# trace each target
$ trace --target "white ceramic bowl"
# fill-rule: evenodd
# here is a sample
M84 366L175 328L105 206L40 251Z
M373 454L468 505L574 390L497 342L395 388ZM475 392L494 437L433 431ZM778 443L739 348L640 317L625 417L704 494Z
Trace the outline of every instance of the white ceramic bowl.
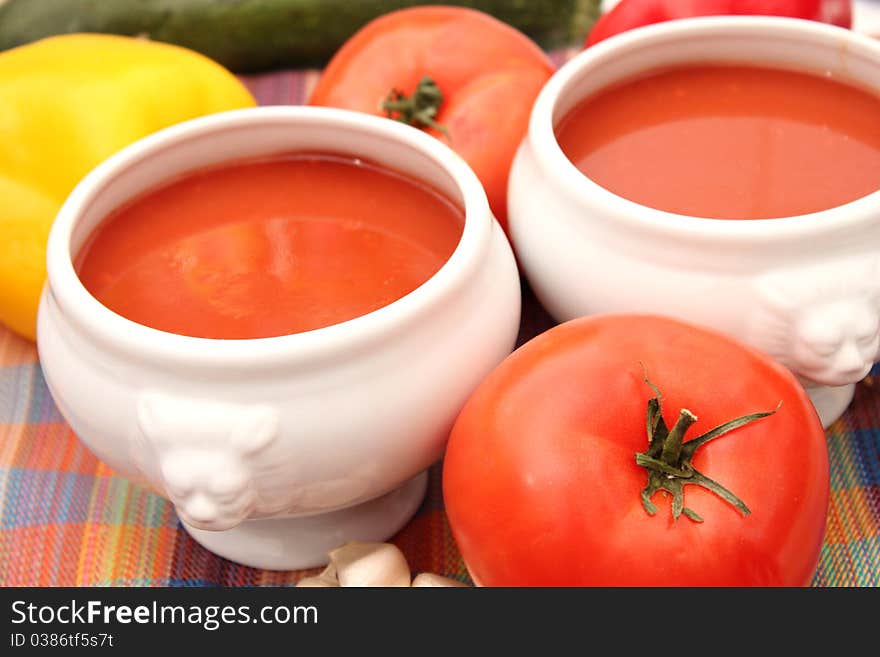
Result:
M71 194L56 219L48 243L48 279L38 317L38 349L49 389L74 431L102 460L121 473L149 484L173 502L187 530L201 543L222 556L252 566L279 569L303 568L325 563L327 551L350 539L384 540L398 530L416 510L425 494L426 468L440 456L453 420L476 384L513 349L521 312L519 278L508 242L492 216L478 178L452 150L419 131L385 119L325 108L273 107L223 113L171 127L124 149L91 172ZM96 223L129 198L183 172L229 160L291 151L333 152L358 156L427 181L463 206L466 216L461 241L447 263L429 280L404 298L362 317L314 331L274 338L230 341L185 337L145 327L113 313L86 292L71 261Z
M675 215L627 201L586 178L566 157L555 139L554 126L583 98L609 85L658 68L701 62L728 62L765 65L834 76L880 92L880 43L843 29L803 20L767 17L711 17L668 22L621 34L586 50L564 66L544 87L534 106L527 135L515 159L509 183L509 228L521 267L544 306L560 321L600 312L661 313L724 331L769 353L791 369L806 386L826 426L843 412L852 398L854 383L864 377L877 359L880 342L880 192L824 212L795 217L749 221L726 221Z

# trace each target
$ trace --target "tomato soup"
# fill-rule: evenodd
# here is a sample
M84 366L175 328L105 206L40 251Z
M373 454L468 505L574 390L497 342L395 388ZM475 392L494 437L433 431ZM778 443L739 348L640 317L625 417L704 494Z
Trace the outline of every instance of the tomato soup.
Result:
M84 286L109 309L136 322L165 331L196 337L234 339L271 337L307 331L349 320L383 307L414 290L439 270L452 254L463 232L464 211L431 187L406 176L356 159L316 154L293 154L266 159L233 163L190 173L141 195L113 212L95 230L77 256L76 267Z
M828 209L857 199L880 189L880 98L860 88L818 75L750 66L702 65L663 70L613 86L581 101L556 127L557 140L565 154L587 177L619 196L653 208L680 214L721 219L761 219L798 215Z

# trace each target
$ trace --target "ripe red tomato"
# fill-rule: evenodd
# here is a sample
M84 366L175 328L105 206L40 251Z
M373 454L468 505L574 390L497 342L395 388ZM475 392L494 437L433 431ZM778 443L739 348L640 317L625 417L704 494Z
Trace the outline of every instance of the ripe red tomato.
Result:
M702 16L727 15L764 15L788 17L823 22L848 28L852 25L852 0L627 0L622 0L595 23L587 37L585 46L589 47L609 37L635 28L671 20Z
M829 496L829 467L824 432L810 400L793 375L770 358L721 334L662 317L605 315L570 321L542 334L513 353L478 387L455 423L444 460L443 489L451 529L474 580L484 585L603 586L783 586L808 584L818 563ZM734 418L775 409L775 413L759 418L695 448L687 442ZM662 422L655 426L656 445L648 447L649 399L656 397L651 383L662 393ZM682 408L699 417L677 448L671 437ZM650 482L672 490L682 486L684 508L676 521L672 495L661 492L642 496ZM728 502L696 483L701 473L734 495ZM748 508L740 510L734 504L737 498Z
M350 38L329 62L310 97L309 104L349 109L377 115L388 115L382 102L398 103L397 91L411 98L416 88L421 87L414 124L448 143L471 166L481 180L496 218L506 228L506 188L511 162L527 128L530 111L537 94L553 72L553 66L544 52L521 32L487 14L475 10L446 6L423 6L391 12L371 22ZM392 118L404 119L403 112L390 111Z

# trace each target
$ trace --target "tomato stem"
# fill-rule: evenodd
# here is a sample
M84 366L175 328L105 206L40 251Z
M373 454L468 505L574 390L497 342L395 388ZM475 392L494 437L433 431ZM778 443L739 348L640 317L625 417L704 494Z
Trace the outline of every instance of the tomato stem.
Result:
M408 96L403 92L394 87L379 106L385 112L387 117L418 128L429 127L437 130L450 139L447 128L437 123L435 119L444 100L443 93L432 78L426 76L421 79L412 95Z
M684 507L684 485L698 485L710 491L735 508L744 516L750 515L750 511L743 501L725 487L696 470L691 462L699 447L736 429L773 414L779 407L773 411L750 414L733 419L685 443L684 437L688 429L697 421L697 417L687 409L682 409L673 428L669 430L662 416L661 395L659 389L645 376L645 381L655 394L647 403L646 427L649 445L646 451L635 455L636 463L648 471L648 483L641 493L642 505L650 516L656 515L657 508L651 500L660 489L672 495L672 514L675 521L683 514L694 522L703 522L702 518L691 509Z

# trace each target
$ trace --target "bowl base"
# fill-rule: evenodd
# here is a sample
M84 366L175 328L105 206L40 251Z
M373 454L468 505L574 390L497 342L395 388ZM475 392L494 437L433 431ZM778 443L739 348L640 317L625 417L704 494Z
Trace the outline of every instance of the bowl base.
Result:
M328 552L350 540L371 541L385 541L402 528L416 512L426 493L428 474L424 471L398 488L382 496L361 504L327 513L308 516L247 520L231 530L213 531L201 530L182 523L187 532L200 544L217 555L250 567L274 570L296 570L322 566L328 562Z
M855 383L841 386L827 386L807 387L806 390L817 411L823 426L826 429L843 414L853 399L855 390Z

